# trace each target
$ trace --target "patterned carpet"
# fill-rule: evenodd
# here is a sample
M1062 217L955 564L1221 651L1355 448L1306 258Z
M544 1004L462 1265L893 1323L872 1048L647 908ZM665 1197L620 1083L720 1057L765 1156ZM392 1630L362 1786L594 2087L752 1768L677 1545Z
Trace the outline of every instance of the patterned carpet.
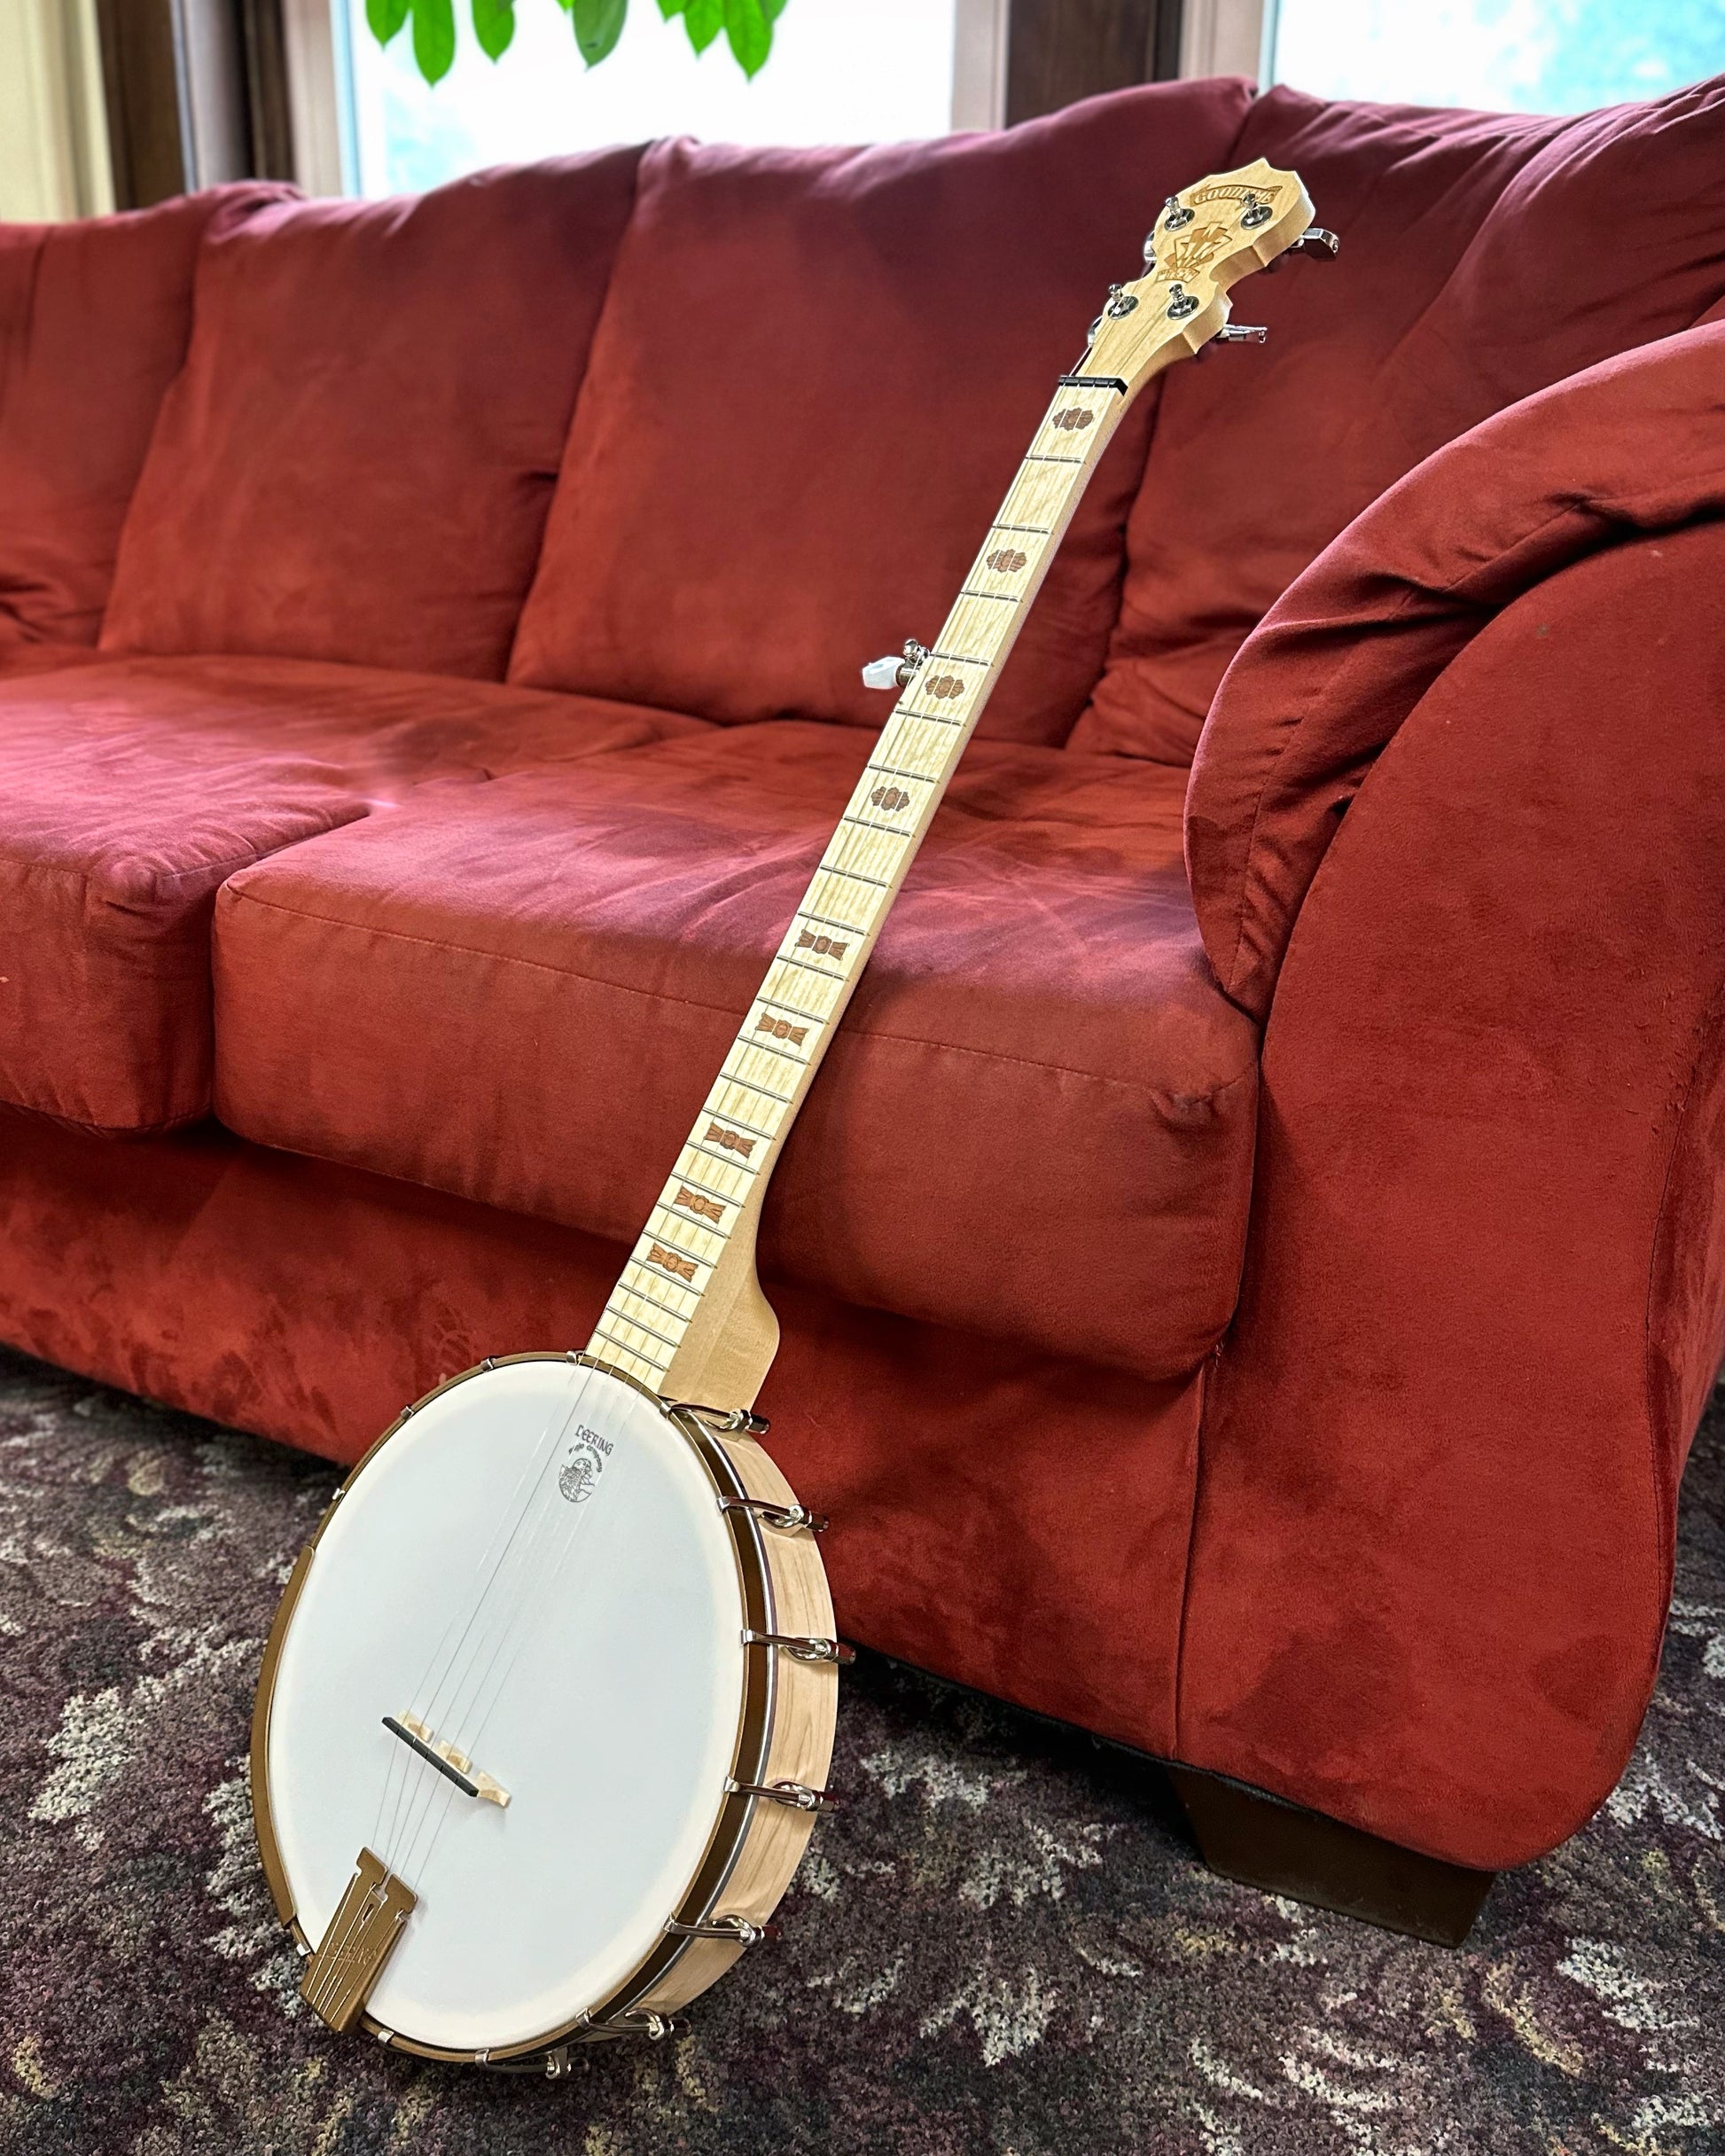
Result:
M786 1939L697 2005L692 2031L660 2046L593 2053L560 2085L429 2067L324 2035L298 2007L253 1849L243 1762L254 1671L278 1586L333 1482L322 1465L92 1387L0 1350L0 2141L8 2156L202 2156L203 2152L618 2156L822 2151L846 2156L1312 2156L1489 2152L1491 2156L1697 2156L1725 2147L1725 1410L1704 1428L1686 1489L1677 1603L1660 1690L1629 1776L1590 1828L1552 1858L1498 1885L1469 1949L1456 1954L1396 1939L1217 1881L1193 1861L1159 1777L989 1704L868 1659L847 1678L836 1775L854 1801L827 1823L785 1908Z

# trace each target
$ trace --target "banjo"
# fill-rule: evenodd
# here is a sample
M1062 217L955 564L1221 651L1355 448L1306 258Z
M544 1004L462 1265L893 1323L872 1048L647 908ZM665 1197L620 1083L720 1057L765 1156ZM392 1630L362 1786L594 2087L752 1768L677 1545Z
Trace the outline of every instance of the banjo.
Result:
M1228 287L1293 246L1333 254L1296 176L1258 162L1171 197L1146 242L1143 276L1112 289L1076 372L1064 376L936 644L866 668L868 684L902 692L585 1349L491 1357L409 1406L344 1481L289 1578L264 1651L253 1724L250 1785L261 1861L277 1910L303 1962L301 1997L323 2021L421 2057L560 2075L578 2044L632 2034L663 2037L681 2009L761 1940L825 1808L841 1645L816 1538L827 1523L800 1504L760 1441L768 1426L753 1410L779 1336L754 1268L761 1199L782 1144L1092 469L1134 394L1164 367L1215 339L1262 341L1263 331L1229 327Z

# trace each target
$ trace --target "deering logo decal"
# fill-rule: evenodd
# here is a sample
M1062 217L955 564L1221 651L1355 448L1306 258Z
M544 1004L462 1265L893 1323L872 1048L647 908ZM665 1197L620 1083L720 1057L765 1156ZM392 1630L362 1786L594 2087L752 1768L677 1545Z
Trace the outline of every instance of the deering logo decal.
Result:
M585 1426L578 1426L558 1480L559 1491L565 1499L574 1504L584 1503L595 1490L613 1448L612 1441Z

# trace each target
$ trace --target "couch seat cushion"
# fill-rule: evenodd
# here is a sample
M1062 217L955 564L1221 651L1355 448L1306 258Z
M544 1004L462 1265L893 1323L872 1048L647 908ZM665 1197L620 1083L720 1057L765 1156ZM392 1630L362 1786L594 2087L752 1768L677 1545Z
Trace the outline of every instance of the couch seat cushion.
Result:
M226 875L280 847L389 808L420 783L482 781L493 770L641 740L693 722L455 680L284 661L92 661L74 669L0 680L0 1100L96 1128L138 1131L186 1121L207 1112L211 1049L208 923L214 891Z
M639 1230L870 747L856 729L786 720L670 740L582 769L519 773L486 788L424 793L395 816L332 832L232 877L219 895L215 932L217 1113L245 1137L439 1187L624 1240ZM1190 1369L1214 1342L1233 1308L1247 1213L1255 1104L1255 1030L1215 989L1200 949L1181 855L1182 777L1120 759L976 743L912 872L777 1171L763 1223L762 1268L871 1306L1073 1352L1156 1375Z

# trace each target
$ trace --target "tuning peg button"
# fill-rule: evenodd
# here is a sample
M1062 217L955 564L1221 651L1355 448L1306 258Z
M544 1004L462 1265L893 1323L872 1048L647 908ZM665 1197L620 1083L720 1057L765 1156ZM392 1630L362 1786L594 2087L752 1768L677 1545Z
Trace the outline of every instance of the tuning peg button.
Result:
M1215 342L1231 344L1253 343L1261 346L1267 342L1268 332L1267 326L1228 324L1218 332Z
M928 657L927 649L914 639L907 639L901 656L886 656L866 665L862 669L862 684L872 690L890 690L905 688Z

